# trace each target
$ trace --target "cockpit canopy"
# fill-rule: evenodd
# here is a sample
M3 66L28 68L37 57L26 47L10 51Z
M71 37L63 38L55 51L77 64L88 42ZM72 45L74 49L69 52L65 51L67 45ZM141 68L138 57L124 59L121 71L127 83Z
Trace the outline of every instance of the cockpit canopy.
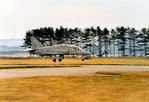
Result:
M58 45L60 46L64 46L73 50L82 50L80 48L74 45L62 44Z
M80 50L80 48L76 46L70 46L71 49L76 50Z

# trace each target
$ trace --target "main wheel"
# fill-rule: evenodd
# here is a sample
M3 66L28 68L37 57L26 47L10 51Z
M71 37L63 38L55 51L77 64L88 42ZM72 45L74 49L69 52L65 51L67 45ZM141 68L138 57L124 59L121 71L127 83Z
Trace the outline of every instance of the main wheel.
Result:
M53 59L53 62L56 62L56 59Z
M59 59L59 62L62 62L62 59Z

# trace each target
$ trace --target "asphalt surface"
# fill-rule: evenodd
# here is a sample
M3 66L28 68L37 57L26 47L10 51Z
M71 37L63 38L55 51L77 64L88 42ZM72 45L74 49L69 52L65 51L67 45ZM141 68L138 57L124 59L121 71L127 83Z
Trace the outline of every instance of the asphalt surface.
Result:
M25 68L21 69L22 68L18 69L0 69L0 78L8 78L25 77L42 76L73 76L90 75L94 75L96 72L101 71L149 71L149 66L129 66L113 65L83 65L80 67L74 67L70 68L72 67L62 68L35 68L29 69Z

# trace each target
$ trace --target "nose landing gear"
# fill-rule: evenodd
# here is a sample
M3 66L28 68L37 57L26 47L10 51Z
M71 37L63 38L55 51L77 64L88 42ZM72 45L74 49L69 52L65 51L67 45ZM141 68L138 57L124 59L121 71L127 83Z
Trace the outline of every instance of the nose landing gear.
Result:
M80 60L85 61L85 59L88 57L84 56L81 56L82 59Z
M84 57L82 60L83 61L85 61Z

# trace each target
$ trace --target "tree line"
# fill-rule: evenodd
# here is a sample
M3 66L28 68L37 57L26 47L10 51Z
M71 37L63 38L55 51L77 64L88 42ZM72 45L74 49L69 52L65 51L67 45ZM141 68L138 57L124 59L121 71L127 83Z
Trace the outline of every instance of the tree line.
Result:
M93 27L82 29L75 27L77 28L66 28L62 26L59 27L55 29L52 27L47 27L36 29L31 30L27 31L25 36L24 41L23 47L27 48L31 48L31 42L30 38L31 36L35 36L38 40L40 40L43 45L48 46L46 45L50 46L58 44L72 44L80 47L90 52L94 55L101 57L106 56L104 57L113 56L145 56L149 55L149 28L143 28L140 30L135 29L135 28L126 27L120 26L122 27L117 27L113 29L103 28L102 30L98 25L97 27Z

